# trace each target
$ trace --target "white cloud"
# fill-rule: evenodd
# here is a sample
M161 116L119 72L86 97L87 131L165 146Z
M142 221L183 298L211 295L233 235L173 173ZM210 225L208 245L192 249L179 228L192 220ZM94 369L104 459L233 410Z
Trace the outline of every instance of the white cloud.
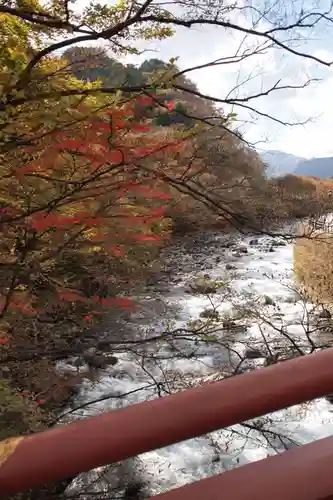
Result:
M286 114L293 112L298 116L309 117L314 117L310 122L303 126L291 128L281 128L276 131L276 137L271 137L272 142L270 149L280 149L286 152L306 157L321 156L333 156L333 100L332 96L333 82L333 75L321 82L307 89L298 92L292 100L284 102Z
M264 53L255 55L246 59L240 64L231 64L205 68L204 70L189 72L188 76L196 82L201 92L224 99L235 86L252 77L232 95L237 97L255 94L270 87L280 80L280 84L300 84L313 77L320 77L324 80L304 89L284 91L278 91L249 104L263 112L286 122L304 121L312 117L313 121L302 126L286 127L238 108L241 128L248 140L258 144L258 148L267 149L277 149L304 157L333 155L332 127L333 123L333 101L332 97L333 79L332 71L313 62L309 59L293 56L280 50L268 50ZM244 37L243 32L204 26L206 27L178 28L174 37L166 40L147 43L139 42L138 48L151 50L139 57L130 55L125 61L139 65L145 58L156 57L166 60L179 56L178 65L184 69L213 61L222 57L234 55L241 45L242 51L258 46L264 39L257 37ZM325 60L333 60L333 55L330 48L330 34L323 30L313 34L311 39L293 42L293 47ZM243 26L250 26L250 21L239 11L230 18ZM269 26L261 20L260 29ZM311 0L304 0L304 6ZM237 0L238 5L245 0Z
M333 143L331 139L333 120L333 101L332 97L333 79L332 71L316 64L312 60L295 56L280 50L268 50L263 54L253 55L239 64L221 65L187 73L197 84L201 92L220 98L225 98L233 87L251 76L250 80L232 95L237 97L255 94L269 88L281 79L280 85L290 85L303 84L308 78L321 77L323 81L315 83L305 89L278 91L255 101L248 102L251 106L284 122L301 122L311 118L313 121L301 126L286 127L238 108L239 117L242 124L241 128L248 140L258 144L258 148L267 149L277 149L305 157L333 155ZM140 58L158 57L166 60L179 55L178 64L183 69L210 62L219 58L234 55L241 45L243 51L258 46L263 40L258 37L249 37L244 40L244 34L240 32L207 27L184 29L179 29L173 38L160 42L153 42L144 46L157 52L146 53ZM324 40L317 37L314 41L299 42L297 48L325 60L333 60L328 43L323 47ZM244 26L246 22L239 13L236 20ZM138 63L137 59L131 57L131 62Z

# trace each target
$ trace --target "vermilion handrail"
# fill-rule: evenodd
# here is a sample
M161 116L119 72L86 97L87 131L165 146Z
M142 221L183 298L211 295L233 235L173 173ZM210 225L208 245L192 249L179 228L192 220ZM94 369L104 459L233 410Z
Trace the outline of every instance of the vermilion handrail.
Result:
M219 475L184 486L156 496L153 500L332 500L333 488L333 436L300 447L223 473Z
M107 463L114 462L222 428L333 392L333 348L324 351L227 379L223 381L210 383L159 399L130 406L29 436L23 439L0 467L0 491L2 495L18 492L43 483L62 479Z

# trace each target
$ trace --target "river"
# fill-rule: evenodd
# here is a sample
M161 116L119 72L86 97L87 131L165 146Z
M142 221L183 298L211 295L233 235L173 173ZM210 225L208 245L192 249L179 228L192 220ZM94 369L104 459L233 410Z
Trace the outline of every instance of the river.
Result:
M330 343L329 322L322 310L314 307L297 293L292 278L292 244L265 236L258 237L250 236L228 238L219 234L208 233L194 238L180 239L164 253L165 265L157 279L148 282L146 291L137 298L139 306L132 314L123 320L131 332L127 339L147 339L169 331L159 340L138 345L130 343L124 351L124 344L112 342L112 354L118 358L118 363L100 372L98 377L85 379L74 405L75 407L100 398L105 400L86 406L70 415L78 418L165 395L171 392L262 366L275 357L281 360L296 356L298 350L309 352L310 343L327 347ZM88 492L113 491L113 498L139 498L152 495L268 456L301 443L305 443L333 433L333 406L326 398L294 407L250 422L148 453L114 466L99 469L80 476L68 490L68 496L83 488ZM194 293L192 286L199 274L207 280L217 280L220 286L215 293L205 294ZM116 339L113 325L105 335L106 339ZM190 335L187 331L199 329L200 333ZM201 317L205 309L207 318Z

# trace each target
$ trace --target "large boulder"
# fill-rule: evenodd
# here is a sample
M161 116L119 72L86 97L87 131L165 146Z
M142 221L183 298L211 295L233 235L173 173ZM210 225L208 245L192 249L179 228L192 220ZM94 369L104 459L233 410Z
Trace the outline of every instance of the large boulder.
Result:
M217 289L217 286L214 280L206 276L196 278L193 282L189 283L187 289L190 293L203 294L207 294L216 293Z

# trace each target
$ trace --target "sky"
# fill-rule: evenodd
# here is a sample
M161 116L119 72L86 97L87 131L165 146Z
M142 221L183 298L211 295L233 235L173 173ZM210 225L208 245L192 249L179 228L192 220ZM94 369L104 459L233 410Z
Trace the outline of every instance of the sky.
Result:
M216 66L186 73L196 83L201 92L217 98L252 96L270 88L279 81L279 85L301 85L310 79L320 79L303 89L278 90L266 96L249 102L254 108L290 125L285 126L275 121L235 106L232 111L237 113L238 120L237 125L248 141L255 145L258 151L275 149L306 158L316 157L333 156L333 68L327 68L308 59L291 54L285 51L269 48L260 54L249 57L241 63ZM229 57L257 48L263 43L263 39L255 36L244 37L244 33L207 26L188 29L179 27L173 37L167 40L140 43L139 48L147 50L142 56L128 56L125 61L138 65L145 59L156 58L167 60L178 56L177 64L182 70L216 60L222 57ZM264 6L274 5L267 17L292 20L299 11L323 11L328 8L330 0L234 0L238 7L247 7L228 14L230 20L242 26L252 27L253 13L248 7L263 9ZM288 42L293 48L328 61L333 61L333 22L325 21L303 32L295 31L291 32L293 40ZM212 10L216 4L225 5L232 0L195 0L202 4L211 2ZM264 30L272 27L267 20L261 19L256 28ZM280 41L285 41L288 34L283 34ZM224 105L224 109L231 111L230 107Z
M207 68L187 74L197 83L200 92L224 99L237 84L251 77L251 79L231 95L241 97L255 94L270 87L280 80L280 85L301 85L309 79L314 78L321 79L302 89L296 89L276 91L251 103L253 107L282 121L291 123L308 122L300 125L285 126L236 107L232 110L238 112L239 125L246 138L260 150L275 149L306 158L329 156L333 156L333 68L327 68L307 59L289 54L283 51L269 49L264 54L251 56L241 64L232 64ZM227 56L233 56L242 42L244 48L250 49L262 41L255 37L250 37L244 41L244 35L219 28L204 27L188 29L184 28L178 29L174 37L162 42L157 41L145 46L154 52L146 52L141 58L156 57L167 60L173 57L179 57L177 64L183 69L206 63ZM329 61L333 61L333 27L326 21L313 30L306 32L306 39L293 44L297 49ZM234 19L244 26L249 26L250 21L239 13ZM311 8L311 3L302 1L302 7ZM322 2L321 8L326 8L326 2ZM130 62L137 63L137 59L132 58ZM268 27L262 22L261 29Z

